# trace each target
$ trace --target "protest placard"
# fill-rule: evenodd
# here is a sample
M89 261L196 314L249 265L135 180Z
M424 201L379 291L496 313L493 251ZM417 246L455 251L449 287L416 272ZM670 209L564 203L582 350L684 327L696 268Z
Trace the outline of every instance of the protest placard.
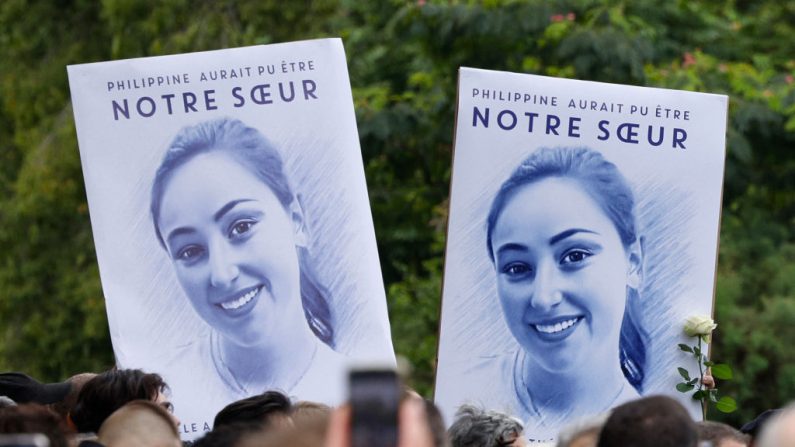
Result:
M344 399L344 374L350 362L364 360L394 362L385 299L344 52L340 39L319 40L69 66L68 71L91 220L115 355L119 366L161 373L169 384L184 439L193 439L211 428L214 414L229 402L276 388L295 398L335 404Z

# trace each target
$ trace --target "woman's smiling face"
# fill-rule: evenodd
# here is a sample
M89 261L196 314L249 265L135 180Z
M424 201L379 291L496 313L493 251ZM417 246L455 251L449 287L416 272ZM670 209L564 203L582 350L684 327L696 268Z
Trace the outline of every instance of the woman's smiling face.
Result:
M300 296L300 274L296 246L303 243L302 218L299 210L286 211L269 187L253 174L220 150L195 156L173 172L165 185L160 210L159 228L180 283L195 310L208 324L229 339L242 346L261 344L274 334L288 333L292 325L305 324Z
M612 358L618 366L619 335L626 302L627 287L638 280L640 256L624 248L614 224L601 208L576 180L563 177L550 177L519 187L505 203L491 233L499 297L507 325L518 342L537 364L551 372L565 371L590 365L598 365Z

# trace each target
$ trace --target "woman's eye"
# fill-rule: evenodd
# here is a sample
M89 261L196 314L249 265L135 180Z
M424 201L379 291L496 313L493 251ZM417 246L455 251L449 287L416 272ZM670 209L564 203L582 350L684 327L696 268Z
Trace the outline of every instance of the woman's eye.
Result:
M200 247L196 246L189 246L180 250L177 254L177 259L185 261L190 261L196 259L202 255L203 251Z
M252 220L242 220L236 222L232 225L229 233L230 237L235 237L240 236L250 231L252 227L257 223Z
M508 265L503 268L503 272L511 276L517 276L524 275L530 272L531 268L527 264L521 263L513 263Z
M592 255L591 253L583 250L571 250L564 255L560 263L564 265L569 264L575 264L583 261Z

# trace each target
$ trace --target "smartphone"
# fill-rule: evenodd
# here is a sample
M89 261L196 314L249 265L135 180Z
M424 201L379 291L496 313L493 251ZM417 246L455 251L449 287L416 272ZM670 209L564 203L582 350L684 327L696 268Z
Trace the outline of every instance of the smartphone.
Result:
M398 421L398 410L401 394L401 389L398 377L394 370L384 369L370 369L368 370L352 370L349 376L349 391L352 410L352 422L351 433L352 447L396 447L397 443Z
M0 447L50 447L49 439L45 435L38 433L40 434L0 434Z

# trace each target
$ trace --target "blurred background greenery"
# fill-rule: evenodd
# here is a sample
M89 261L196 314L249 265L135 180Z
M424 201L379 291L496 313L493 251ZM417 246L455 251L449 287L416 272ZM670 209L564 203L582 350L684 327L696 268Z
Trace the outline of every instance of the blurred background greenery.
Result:
M461 1L99 0L3 0L0 4L0 370L22 370L44 380L59 380L81 371L106 369L113 361L71 111L65 65L331 36L344 38L396 350L414 364L413 385L426 396L432 393L449 182L457 67L466 66L583 79L727 94L731 96L718 280L714 356L735 366L735 381L722 384L722 390L738 399L742 410L730 416L712 415L736 424L795 397L795 187L795 2L726 0L714 1Z

